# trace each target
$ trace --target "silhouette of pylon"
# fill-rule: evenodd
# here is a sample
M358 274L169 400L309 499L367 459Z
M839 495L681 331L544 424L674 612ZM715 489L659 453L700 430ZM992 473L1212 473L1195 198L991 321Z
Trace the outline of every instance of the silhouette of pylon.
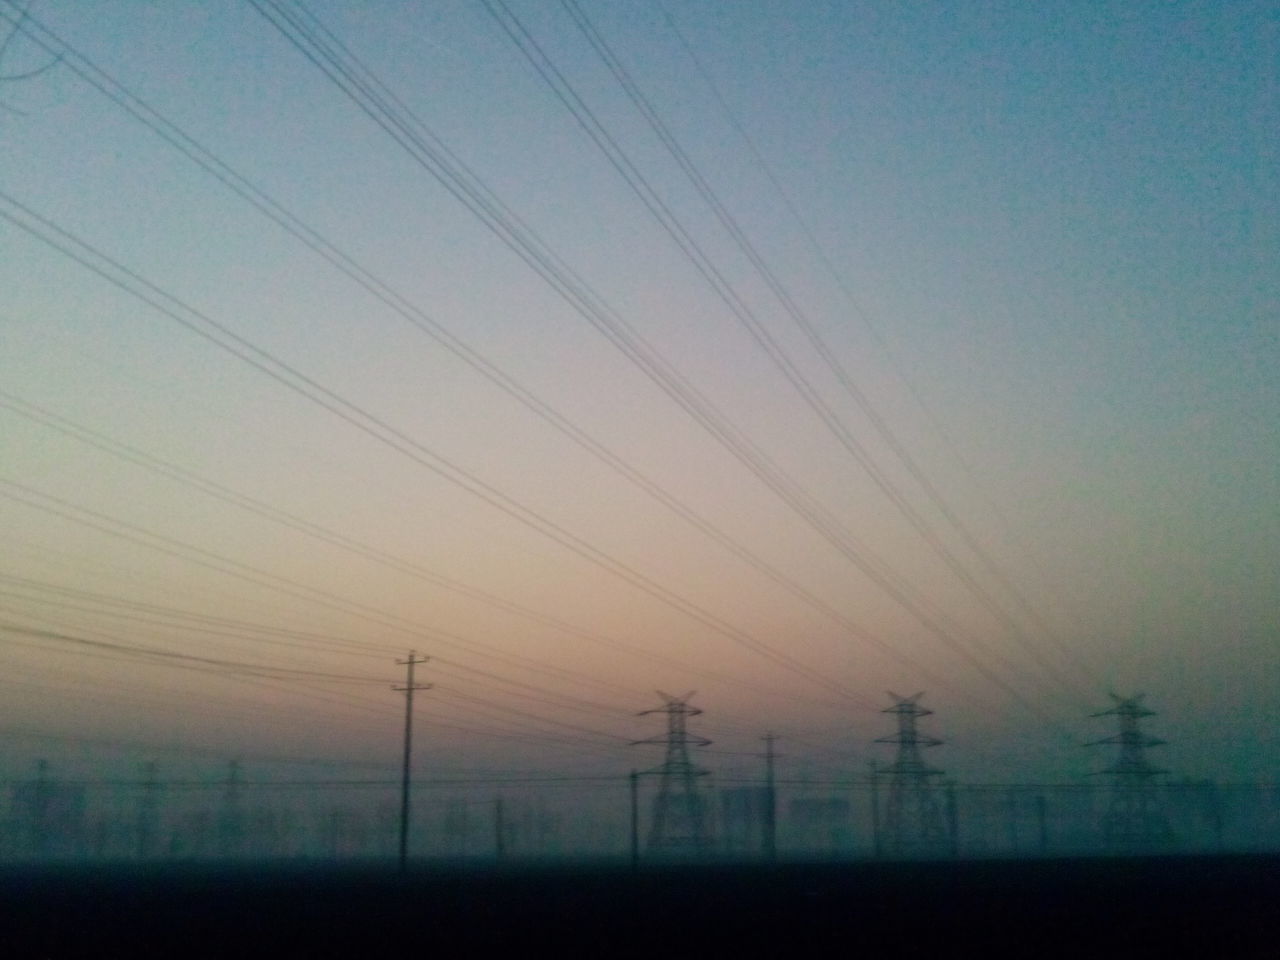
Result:
M1117 716L1119 723L1119 733L1095 742L1089 745L1114 744L1120 746L1117 762L1099 773L1112 777L1112 789L1109 805L1101 823L1104 841L1110 848L1130 850L1162 846L1174 838L1168 819L1160 808L1154 777L1168 772L1150 765L1146 757L1146 748L1165 744L1164 740L1144 735L1140 728L1140 720L1145 717L1154 716L1155 712L1142 705L1143 694L1126 698L1110 693L1115 706L1092 717Z
M701 709L688 706L693 691L678 698L657 690L666 706L639 712L639 716L661 713L667 716L667 730L665 735L637 741L633 744L664 744L667 748L662 766L643 773L659 776L659 788L653 802L653 811L648 839L648 849L654 853L672 855L698 855L710 849L711 841L704 799L697 790L697 779L709 772L694 765L689 752L690 746L708 746L712 741L688 733L687 719L702 714Z
M940 854L949 850L949 840L942 812L932 789L930 778L941 775L943 771L926 766L920 752L921 748L941 745L942 741L920 733L917 727L917 720L934 712L918 705L922 692L906 698L890 692L896 704L882 711L897 716L898 731L892 736L879 738L874 742L897 744L897 751L894 763L879 769L878 774L888 776L888 795L884 821L883 850L890 855Z

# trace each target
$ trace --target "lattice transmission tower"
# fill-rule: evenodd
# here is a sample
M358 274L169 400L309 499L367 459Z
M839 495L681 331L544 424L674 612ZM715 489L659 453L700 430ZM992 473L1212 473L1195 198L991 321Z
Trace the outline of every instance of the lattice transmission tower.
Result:
M1111 798L1101 823L1104 841L1109 847L1132 850L1160 847L1173 839L1172 829L1159 803L1155 778L1168 771L1151 766L1146 756L1146 748L1165 744L1163 740L1145 735L1140 728L1140 720L1156 713L1142 705L1143 694L1127 698L1110 693L1115 706L1092 717L1117 716L1119 724L1119 733L1089 745L1114 744L1119 746L1119 756L1116 763L1100 772L1112 778Z
M640 740L634 744L665 744L666 750L663 765L642 773L659 776L659 787L654 802L647 847L653 853L669 855L700 855L711 848L711 835L708 823L705 799L697 790L697 779L709 772L694 765L690 756L690 747L705 746L712 742L708 739L690 734L687 728L687 718L700 715L703 711L688 704L693 692L678 698L657 690L666 706L639 712L639 716L661 713L667 716L666 735Z
M931 784L931 778L941 775L943 771L926 766L920 748L938 746L942 741L919 732L917 720L934 712L917 704L923 693L902 697L889 692L896 703L882 712L896 715L898 727L896 735L876 739L877 743L897 744L896 757L892 764L878 769L877 776L888 778L888 795L883 822L882 850L891 855L940 855L950 850L950 839L942 812Z

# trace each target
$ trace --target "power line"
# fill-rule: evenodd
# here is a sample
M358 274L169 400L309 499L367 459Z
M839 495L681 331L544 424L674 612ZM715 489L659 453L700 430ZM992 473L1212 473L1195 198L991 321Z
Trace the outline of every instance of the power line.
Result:
M270 5L288 26L284 25L254 0L249 0L274 26L435 178L561 295L571 306L646 374L649 378L856 565L901 602L909 586L889 572L879 570L846 532L716 409L704 395L666 363L645 339L612 309L465 167L385 86L299 3L299 14L290 15L274 1ZM898 659L902 654L878 638L863 631L858 635ZM986 671L966 649L956 648L981 671ZM298 16L306 16L314 27L299 26ZM329 38L328 44L316 36L318 30ZM927 673L929 669L915 662L912 666Z
M596 547L404 434L384 421L343 398L256 345L179 300L35 212L7 194L0 191L0 199L23 215L0 209L1 217L207 340L402 455L574 553L718 633L829 690L856 700L850 692L827 676L774 649Z
M161 663L177 668L198 669L206 671L211 668L233 672L240 671L250 675L278 679L293 678L370 685L384 682L374 678L257 664L199 656L174 651L117 642L100 641L52 631L33 628L25 625L0 622L0 631L110 651L115 653Z
M0 407L117 457L199 490L206 494L289 528L398 571L522 617L639 657L723 681L754 687L751 683L713 669L686 663L598 633L584 630L559 618L536 611L443 575L281 510L130 446L44 409L0 388ZM822 607L829 606L814 597L814 602Z
M578 313L644 371L646 375L856 565L980 673L1025 708L1050 723L1054 723L1037 704L1001 678L939 621L910 599L911 586L870 557L840 525L735 428L697 389L678 373L631 327L494 197L464 165L451 156L417 118L402 109L370 71L339 44L319 35L318 20L297 3L298 13L290 13L278 2L249 1L286 39L409 153L412 157L559 293ZM304 15L312 27L300 21Z
M179 717L190 717L193 701L190 694L175 698L158 696L153 687L141 687L114 680L95 678L91 680L68 676L66 670L42 671L39 675L56 677L57 683L24 681L13 679L13 672L31 673L10 663L6 665L8 676L0 680L1 685L62 692L71 689L77 690L77 701L91 700L117 707L121 705L144 707L153 713L156 704L173 709ZM201 716L215 716L254 724L258 730L265 716L278 723L283 718L292 723L305 723L309 731L313 730L316 722L315 710L309 711L303 716L294 715L277 701L272 702L270 712L263 710L261 703L255 704L256 709L246 712L212 708L202 703ZM280 693L324 701L351 709L352 704L299 689L304 683L291 682L282 687L271 688L278 697ZM255 684L263 681L241 675L229 674L226 678L242 684ZM101 696L103 688L117 688L132 692L131 696ZM10 640L7 645L24 645L23 641ZM211 693L206 689L199 694L208 699ZM344 730L350 730L350 724L344 720ZM364 728L366 733L373 728Z
M353 261L295 218L255 187L166 120L142 100L131 94L45 27L37 22L36 26L60 46L60 54L69 54L75 72L208 171L333 263L418 326L426 322L432 328L423 330L438 339L440 334L449 335ZM791 581L778 581L811 604L816 603L826 613L838 619L846 628L872 642L897 659L905 659L894 649L867 635L865 631ZM481 372L493 379L491 374L506 377L453 337L451 342L441 342L475 367L479 363L486 366ZM724 545L777 581L777 572L770 568L760 567L757 558L746 555L736 545L722 541ZM713 537L716 531L704 529L699 518L680 514ZM416 311L416 316L409 316L405 311L406 305ZM641 483L646 478L628 475L634 482ZM510 392L511 384L498 383ZM528 396L516 396L527 404ZM657 492L648 490L657 497L662 492L659 487ZM912 661L912 666L918 669L923 665ZM616 468L623 469L618 464L605 460ZM669 506L678 511L678 504ZM331 40L337 40L326 31ZM459 347L468 353L459 353ZM944 678L934 677L944 683Z
M281 577L183 542L75 505L13 481L0 478L0 487L16 488L20 493L0 489L0 495L31 507L95 529L110 536L126 540L251 583L255 585L336 610L415 636L428 635L437 643L460 648L479 656L520 665L525 668L576 682L593 683L604 688L630 694L629 689L574 671L550 666L518 655L489 651L483 644L385 612L357 601L337 597L330 591L319 590L285 577Z
M63 599L28 595L0 589L0 596L68 611L85 613L154 626L158 626L231 639L250 641L257 644L279 645L310 651L327 647L346 656L361 655L372 658L375 654L364 652L369 646L326 642L329 638L303 634L308 640L284 640L277 636L263 636L182 622L182 618L173 613L167 613L162 617L125 613L118 610L97 608L70 603ZM154 609L154 605L136 604L116 598L113 604L127 608ZM272 632L271 628L250 625L240 621L230 621L261 632ZM225 622L225 618L208 618L210 623ZM98 603L111 603L110 598L102 598ZM0 580L12 579L0 574ZM177 617L178 623L169 622ZM207 622L199 618L196 623Z
M535 715L506 705L465 693L454 688L437 686L437 689L451 697L475 704L486 706L514 716L535 722L558 727L580 733L606 741L616 741L617 745L625 745L630 742L626 737L574 724Z
M69 67L82 79L314 251L416 327L605 464L619 472L653 498L745 562L856 635L875 641L861 626L757 556L576 425L507 374L285 208L154 109L150 104L133 94L33 17L30 25L41 31L46 49L67 56ZM537 618L582 635L580 631L542 613ZM454 582L448 588L465 592L470 589ZM891 647L884 650L901 659ZM489 602L504 603L499 599L489 597Z
M465 680L468 674L483 677L506 687L515 687L521 690L531 690L535 693L505 691L503 696L514 696L558 707L593 713L606 713L610 715L617 715L618 711L605 705L558 693L545 688L504 677L494 673L449 660L441 661L436 658L432 658L436 664L436 672L449 676L450 670L441 670L438 663L446 663L461 671L452 675ZM300 674L312 675L321 679L331 676L335 679L342 678L346 679L346 675L330 675L313 671L299 671ZM60 604L54 601L55 606L84 612L99 613L91 608ZM382 681L371 678L367 679L351 677L349 682L358 682L381 685ZM0 596L8 595L46 603L51 602L40 598L30 598L0 590ZM183 627L203 632L213 632L217 634L238 637L245 636L240 634L224 634L219 631L206 631L201 628ZM161 621L149 620L145 618L136 617L131 618L142 622L167 626ZM106 649L127 649L120 644L100 644ZM306 644L290 644L305 649L311 649ZM245 637L248 639L261 640L262 638ZM182 657L187 655L173 654Z
M1084 658L1081 652L1064 641L966 526L892 430L812 324L802 314L794 318L816 351L936 507L986 569L1091 685L1100 685L1100 674ZM780 180L766 160L745 126L732 109L696 53L661 0L653 0L731 125L746 145L751 156L779 196L814 252L860 320L890 362L899 378L964 471L977 482L976 474L931 406L925 400L859 299L854 295ZM983 497L1009 531L1012 525L993 498Z
M597 29L575 0L560 0L563 6L693 185L793 321L881 436L947 519L996 576L1000 574L870 400L857 385L800 306L763 257ZM716 278L732 296L732 312L847 451L950 569L996 618L1001 620L1044 670L1082 697L1083 692L1060 674L1055 666L1045 660L1022 628L968 570L889 476L879 467L866 447L857 439L777 341L717 271Z
M562 708L617 717L620 712L609 705L576 697L449 659L433 656L436 673L461 679L479 677L501 685L504 689L503 696L514 696ZM198 623L207 620L221 624L231 624L243 630L256 632L273 631L294 634L290 631L279 631L265 625L227 618L210 618L173 608L132 602L99 594L46 584L26 578L0 575L0 581L14 581L30 588L50 590L60 595L84 596L98 602L157 612L174 619L196 619ZM37 597L26 597L12 593L8 595L52 605L60 609L65 605ZM173 625L163 620L136 617L131 619L168 628ZM325 636L308 633L295 633L313 642ZM74 610L98 614L102 612L88 607L70 606ZM258 639L244 634L227 634L213 629L213 634ZM183 625L182 629L205 632L206 628ZM289 644L310 650L310 643ZM107 611L110 616L123 616L113 611ZM737 727L740 731L749 729L744 724ZM512 694L511 687L520 692ZM6 595L6 591L0 590L0 595ZM726 726L722 720L719 726Z
M1023 636L1021 628L975 580L839 418L681 222L595 114L503 0L484 0L485 6L547 84L708 284L826 427L955 574L991 613L1006 623L1047 671L1057 672ZM814 339L817 333L733 218L583 12L570 0L561 3L720 221L792 317ZM883 561L864 551L864 558L896 585L895 599L912 598L906 608L918 617L929 605L926 598L890 570ZM936 610L921 621L932 629L938 630L948 619ZM945 626L953 641L958 632L954 625ZM1008 659L1005 665L1017 670Z

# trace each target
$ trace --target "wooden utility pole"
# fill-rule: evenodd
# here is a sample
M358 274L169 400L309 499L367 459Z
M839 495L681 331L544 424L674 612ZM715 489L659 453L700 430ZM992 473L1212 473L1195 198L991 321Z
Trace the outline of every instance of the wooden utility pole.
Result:
M410 791L413 697L415 690L430 689L431 684L414 684L414 669L416 664L428 662L429 657L416 657L416 651L410 650L407 660L397 660L396 664L407 666L406 686L392 688L404 692L406 696L405 725L404 729L399 846L398 864L401 872L406 870L408 853L410 814Z

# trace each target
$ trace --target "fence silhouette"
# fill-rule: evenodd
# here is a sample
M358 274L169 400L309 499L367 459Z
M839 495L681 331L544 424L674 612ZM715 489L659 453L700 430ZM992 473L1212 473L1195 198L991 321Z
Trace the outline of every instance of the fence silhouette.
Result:
M53 776L46 771L36 778L0 781L0 862L77 861L179 861L301 858L379 860L395 856L399 813L398 781L391 779L255 779L248 770L234 778L108 780ZM1108 843L1102 827L1110 796L1107 784L1093 781L1069 784L941 784L939 789L953 810L946 845L920 854L932 857L1080 856L1113 853L1202 853L1280 851L1280 785L1184 780L1161 783L1156 797L1173 830L1171 839L1149 849L1118 848ZM414 787L411 856L420 859L623 857L629 854L632 828L626 775L621 776L419 780ZM867 777L776 781L776 849L778 858L824 860L872 858L885 849L876 810L884 796ZM704 790L712 837L707 856L750 860L764 855L766 790L763 779L713 777ZM639 837L646 837L657 785L641 781Z

